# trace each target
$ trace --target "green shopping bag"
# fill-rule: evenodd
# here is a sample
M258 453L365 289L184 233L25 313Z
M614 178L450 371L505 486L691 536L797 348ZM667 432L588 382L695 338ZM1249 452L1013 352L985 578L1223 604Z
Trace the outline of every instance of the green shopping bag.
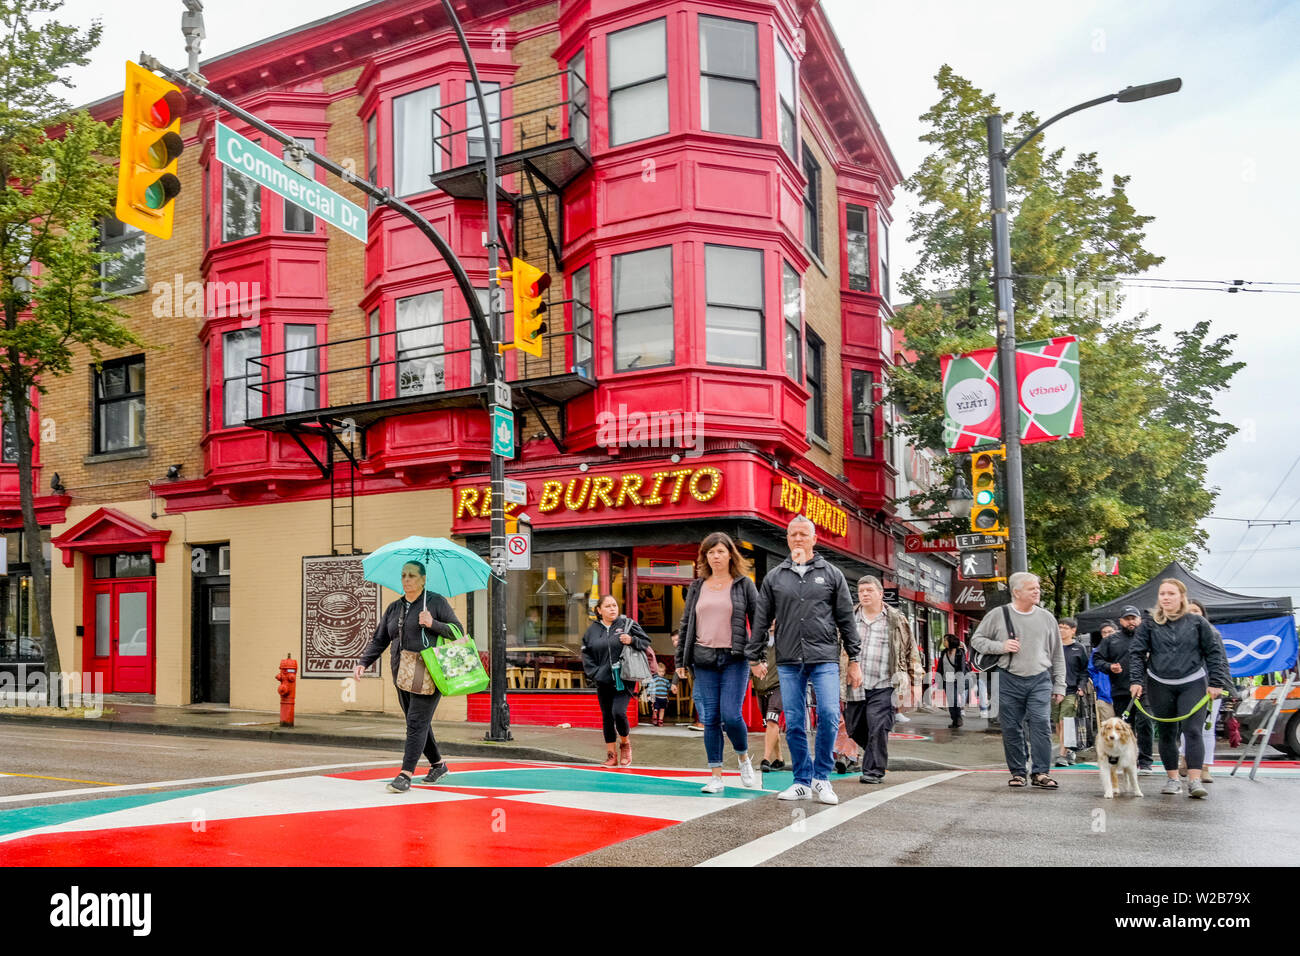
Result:
M483 665L473 641L462 641L463 635L454 624L449 624L454 639L440 637L434 646L425 647L420 653L437 687L443 695L454 696L480 692L488 687L489 677Z

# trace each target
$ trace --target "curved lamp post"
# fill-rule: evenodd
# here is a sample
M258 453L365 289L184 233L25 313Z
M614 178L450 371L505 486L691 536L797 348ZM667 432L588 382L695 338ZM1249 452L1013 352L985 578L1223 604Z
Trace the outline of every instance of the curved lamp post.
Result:
M1128 103L1177 92L1183 83L1179 77L1158 82L1128 87L1118 92L1082 103L1057 114L1033 129L1008 151L1003 146L1002 116L997 114L986 117L989 153L999 377L1001 384L1002 429L1006 450L1006 497L1009 522L1008 573L1028 571L1019 413L1015 366L1015 332L1006 191L1006 169L1015 153L1049 126L1068 115L1111 101Z

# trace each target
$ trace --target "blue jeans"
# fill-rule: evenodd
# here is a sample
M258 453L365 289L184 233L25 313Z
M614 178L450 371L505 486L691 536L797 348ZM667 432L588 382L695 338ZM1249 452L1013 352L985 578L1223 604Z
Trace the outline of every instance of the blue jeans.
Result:
M807 786L813 779L828 781L833 768L833 750L839 727L839 665L837 661L811 664L778 664L778 672L785 709L787 740L795 783ZM811 683L814 689L817 706L817 723L815 743L815 758L809 755L807 739L807 686Z
M714 768L723 766L723 728L738 754L747 753L747 731L741 712L749 678L747 661L742 658L725 665L722 669L695 667L693 697L700 723L704 726L704 740L709 768Z
M1025 737L1022 722L1028 723L1033 774L1050 772L1052 750L1050 716L1052 692L1052 675L1050 670L1033 677L1019 677L1003 670L998 673L998 695L1005 756L1008 768L1013 775L1024 776L1026 759Z

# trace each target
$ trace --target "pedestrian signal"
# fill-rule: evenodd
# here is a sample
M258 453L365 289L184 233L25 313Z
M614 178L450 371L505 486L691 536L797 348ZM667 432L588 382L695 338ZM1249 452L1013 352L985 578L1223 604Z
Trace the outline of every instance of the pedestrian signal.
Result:
M128 60L123 105L118 190L115 211L117 219L165 240L171 237L175 199L181 190L176 163L184 147L179 130L185 104L181 89Z
M513 258L511 271L498 270L498 280L510 279L513 291L514 329L513 347L539 358L542 354L542 337L547 331L545 316L547 305L542 299L551 286L551 275L518 258Z
M970 515L970 528L972 532L1004 537L1008 536L1008 530L1003 522L997 494L997 475L995 458L1005 458L1005 452L1000 449L972 453L971 461L971 487L974 498Z

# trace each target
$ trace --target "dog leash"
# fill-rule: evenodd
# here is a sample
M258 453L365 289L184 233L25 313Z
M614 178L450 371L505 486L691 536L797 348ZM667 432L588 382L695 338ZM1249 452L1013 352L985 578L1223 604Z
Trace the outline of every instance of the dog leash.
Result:
M1127 722L1133 707L1137 706L1138 710L1151 720L1162 723L1178 723L1189 719L1211 700L1208 692L1197 702L1189 713L1181 717L1171 718L1160 718L1150 714L1140 703L1140 698L1133 698L1129 708L1122 714L1122 718Z

